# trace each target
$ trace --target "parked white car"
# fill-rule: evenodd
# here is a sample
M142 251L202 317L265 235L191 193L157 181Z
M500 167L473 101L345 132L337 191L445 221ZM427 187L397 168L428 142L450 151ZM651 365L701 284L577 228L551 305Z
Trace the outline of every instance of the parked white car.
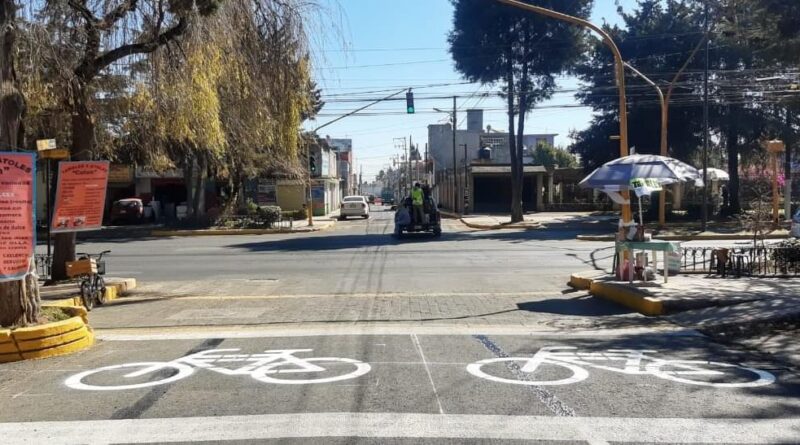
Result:
M366 197L362 196L346 196L343 200L339 219L343 220L350 216L359 216L365 219L369 219L369 204Z

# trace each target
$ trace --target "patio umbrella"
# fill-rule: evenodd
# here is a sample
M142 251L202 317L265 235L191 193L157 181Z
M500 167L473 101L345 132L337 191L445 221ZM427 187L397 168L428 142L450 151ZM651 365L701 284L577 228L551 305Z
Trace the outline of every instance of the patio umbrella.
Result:
M679 182L693 182L698 186L702 186L702 174L695 168L676 159L657 155L643 155L635 154L610 161L596 169L579 183L579 187L611 191L623 191L630 190L630 180L637 178L644 178L657 180L662 185L671 184Z
M730 177L728 173L722 169L712 168L707 168L707 177L709 181L729 181ZM702 175L702 170L700 170L700 171Z
M702 186L702 173L693 167L676 159L657 155L645 155L635 154L613 160L596 169L579 183L580 188L588 188L597 189L610 195L617 202L619 198L618 192L631 190L631 180L639 178L655 181L662 186L679 182L693 182L697 186ZM641 196L640 199L640 223L643 224L641 212Z

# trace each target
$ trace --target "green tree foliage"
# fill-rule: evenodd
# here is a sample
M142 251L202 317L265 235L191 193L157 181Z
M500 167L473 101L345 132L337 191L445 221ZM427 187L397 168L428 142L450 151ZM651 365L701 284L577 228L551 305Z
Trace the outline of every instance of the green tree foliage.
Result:
M564 148L559 147L555 147L549 144L543 143L534 148L531 164L536 165L542 165L548 167L554 167L552 166L573 168L578 166L578 161L576 157Z
M625 60L658 84L666 92L667 86L703 37L701 11L682 1L645 0L640 2L638 8L629 13L621 13L625 27L604 27L614 38ZM577 95L581 102L592 107L596 113L589 127L572 135L576 142L570 147L573 152L579 154L587 171L597 167L619 155L619 142L609 138L619 133L618 98L613 72L608 68L614 61L607 47L600 42L596 42L585 65L580 65L575 71L586 86ZM697 75L693 75L679 79L671 101L668 138L670 155L688 161L701 143L702 110L696 106L688 106L700 93ZM628 101L629 143L637 152L658 154L660 149L661 109L656 90L628 71L626 76ZM689 73L697 73L702 67L702 59L694 58L688 66Z
M575 62L579 60L583 47L584 30L569 24L498 3L481 0L453 0L454 10L453 29L449 36L450 51L457 70L468 80L485 84L501 84L504 91L508 109L509 147L511 158L512 184L512 221L522 221L523 152L522 137L524 133L526 115L537 103L550 97L556 87L555 76L571 69ZM591 11L592 0L576 0L568 2L553 0L535 0L534 4L574 16L586 18Z
M759 80L797 69L798 58L787 48L797 48L798 29L793 11L799 6L794 0L712 0L708 2L710 23L709 96L711 158L723 158L730 176L731 211L739 212L739 160L758 155L763 138L777 136L793 127L787 123L786 113L791 97L798 97L785 91L789 86L786 81L766 82ZM665 88L704 36L705 2L697 0L639 0L637 7L629 13L621 13L624 27L606 27L619 46L624 59ZM573 133L575 143L569 148L580 156L587 171L617 156L617 144L608 138L616 134L617 117L613 81L607 70L612 58L599 43L590 54L588 64L576 70L586 85L578 96L583 103L592 107L597 112L589 128ZM669 154L697 166L701 166L701 150L703 142L703 86L705 54L701 52L689 60L687 72L678 81L669 105ZM640 153L659 153L660 109L654 89L628 73L629 121L629 142Z

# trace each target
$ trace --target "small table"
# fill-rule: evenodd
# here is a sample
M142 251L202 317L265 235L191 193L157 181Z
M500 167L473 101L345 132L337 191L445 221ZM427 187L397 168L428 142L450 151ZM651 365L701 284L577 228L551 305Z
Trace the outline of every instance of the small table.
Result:
M630 259L632 265L634 261L634 250L652 251L654 265L657 269L657 251L664 252L662 261L664 274L664 283L668 283L668 277L669 273L668 268L667 253L676 252L677 248L674 244L668 241L658 240L653 240L649 241L617 241L615 246L617 254L627 251L631 253ZM633 272L629 276L629 282L633 283ZM621 261L617 265L619 268Z

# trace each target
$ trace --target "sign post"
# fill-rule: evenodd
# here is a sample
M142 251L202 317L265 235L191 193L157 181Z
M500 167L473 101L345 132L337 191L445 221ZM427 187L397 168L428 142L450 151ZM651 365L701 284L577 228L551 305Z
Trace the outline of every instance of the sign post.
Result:
M783 141L779 140L770 140L765 143L765 148L769 155L771 164L772 176L772 214L773 224L777 227L779 224L779 212L780 194L778 184L778 156L785 151L785 145ZM786 178L787 182L791 180L791 178ZM786 200L790 199L789 197L785 197Z
M51 160L55 159L57 160L70 158L68 149L57 149L57 143L56 139L44 139L42 140L37 140L37 149L40 159L45 160L45 171L46 191L45 195L46 213L46 226L47 256L50 257L51 253L51 221L52 215L50 178L52 173Z
M26 276L29 270L31 257L34 253L35 235L35 155L31 153L7 152L0 152L0 281L11 281L18 280Z

